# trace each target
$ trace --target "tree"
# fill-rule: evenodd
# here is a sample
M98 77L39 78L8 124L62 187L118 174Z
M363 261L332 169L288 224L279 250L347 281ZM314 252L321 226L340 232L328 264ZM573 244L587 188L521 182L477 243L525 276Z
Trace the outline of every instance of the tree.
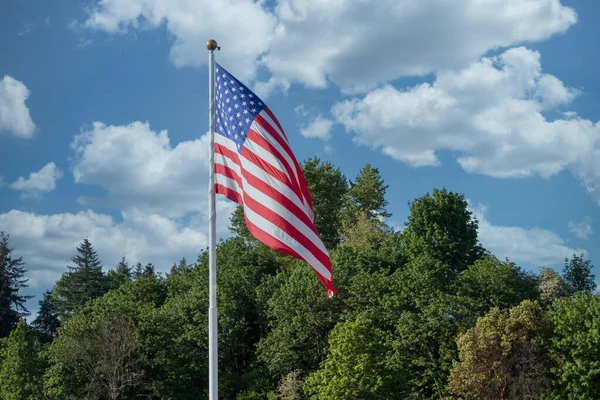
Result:
M569 296L571 290L569 286L559 274L552 269L543 267L538 277L538 282L540 294L540 299L543 305L550 304L559 299L566 296Z
M385 333L373 327L366 321L357 320L337 324L329 336L329 348L327 357L319 370L311 374L307 379L304 388L311 399L320 400L336 400L355 399L374 400L399 398L401 394L400 383L400 376L386 367L386 354L389 350L385 343Z
M102 270L98 255L86 237L81 244L77 247L77 255L72 258L73 266L69 266L69 271L63 275L56 284L54 291L56 309L61 319L67 318L71 316L74 310L81 307L88 302L103 295L109 288L109 283Z
M22 258L13 258L12 253L13 249L9 247L9 236L0 231L0 338L7 337L12 329L16 326L21 317L28 315L30 313L25 306L25 301L33 296L19 295L19 290L27 286L28 279L23 277L26 272Z
M332 249L336 247L339 241L339 231L341 227L341 212L345 204L345 196L348 190L348 183L346 177L341 173L340 169L336 168L328 161L322 161L316 157L305 160L301 165L312 201L315 226L327 249Z
M593 266L589 260L584 260L584 255L582 254L578 256L574 254L571 259L565 258L565 263L563 271L563 277L564 279L570 287L572 292L585 291L592 291L596 288L595 275L591 273Z
M349 214L345 214L347 218L351 218L355 212L364 212L369 218L383 221L392 215L385 210L388 203L385 197L388 185L384 185L384 181L377 168L373 168L370 164L366 164L359 172L356 178L355 182L350 182L350 188L347 193Z
M57 335L57 331L60 326L60 321L55 310L54 299L51 291L46 291L43 296L43 298L39 303L40 306L38 314L32 324L36 332L37 332L42 343L50 343Z
M124 255L122 258L119 262L116 269L116 272L123 275L129 279L131 279L132 275L132 271Z
M593 294L588 291L577 292L572 298L566 297L556 301L553 305L551 314L554 325L554 334L551 347L553 357L556 362L553 372L558 389L559 398L588 400L600 398L600 296Z
M548 321L544 318L542 309L537 302L527 300L509 310L494 308L482 318L479 319L474 327L458 337L459 361L455 361L449 383L450 391L461 398L470 399L526 399L539 398L550 390L550 382L547 376L550 364L547 352L547 344L551 329Z
M478 222L473 216L463 195L450 192L445 189L439 190L434 188L433 195L428 194L409 203L410 213L406 227L401 234L403 250L410 259L426 256L443 266L443 270L438 271L445 280L451 280L457 274L465 269L476 260L481 257L484 252L478 242Z
M8 339L6 346L0 353L0 398L7 400L36 400L42 398L42 377L44 368L42 360L39 354L40 349L37 343L28 330L24 320L20 320L16 327L11 333Z

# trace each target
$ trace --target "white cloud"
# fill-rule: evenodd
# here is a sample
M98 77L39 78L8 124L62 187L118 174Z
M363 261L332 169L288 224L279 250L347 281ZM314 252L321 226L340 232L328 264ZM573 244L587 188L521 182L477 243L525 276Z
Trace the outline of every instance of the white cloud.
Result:
M13 190L20 191L23 198L40 198L43 194L48 193L56 189L56 181L64 176L62 172L52 161L40 169L39 171L30 173L28 178L20 177L14 182L10 186Z
M22 138L31 138L35 131L36 127L32 120L28 109L24 102L28 99L30 93L28 89L22 82L15 79L10 76L6 75L0 82L0 133L6 132Z
M574 234L579 238L586 240L593 234L592 225L591 227L592 222L591 218L587 215L582 221L578 223L569 220L568 227L570 232Z
M207 52L203 50L208 39L215 38L224 51L218 53L218 61L239 78L246 80L254 77L258 64L258 57L268 50L270 39L277 19L262 7L263 1L245 0L195 1L180 0L100 0L92 10L84 26L89 28L102 30L113 33L125 33L129 27L140 29L148 27L156 28L164 24L175 39L169 56L176 66L203 65L207 64Z
M312 118L308 124L304 124L300 129L300 134L307 138L318 138L327 141L332 137L330 132L333 125L333 121L325 118L321 115L317 115L316 117Z
M43 215L14 210L0 215L0 229L10 235L11 246L15 249L15 254L22 256L28 270L30 288L49 288L65 272L83 238L87 237L97 251L105 268L114 268L119 260L124 254L131 264L140 261L143 265L151 261L159 272L167 272L173 263L184 257L190 262L195 262L198 254L207 247L207 222L204 216L195 215L186 223L154 214L149 214L134 209L122 212L122 222L118 222L110 216L87 210L75 214L71 213ZM218 237L223 238L229 235L227 231L223 229L232 206L220 203L218 209Z
M264 95L278 86L286 90L293 81L312 87L325 87L328 79L348 90L362 90L406 75L421 75L449 68L463 67L491 50L529 41L539 41L567 30L578 19L573 9L563 6L560 0L457 0L452 2L435 0L321 0L279 0L271 11L265 1L239 0L215 1L159 0L99 0L84 26L114 33L123 32L129 28L157 27L164 24L175 38L170 57L176 65L204 65L207 59L201 50L208 38L215 37L225 50L217 55L234 74L240 74L243 79L254 77L258 64L265 65L272 74L271 80L257 84L257 90Z
M184 141L172 147L166 130L159 132L152 131L148 123L134 122L128 125L114 126L96 122L90 129L76 136L71 146L75 153L73 172L76 183L97 184L108 190L108 198L104 199L81 198L81 202L89 205L106 203L126 209L134 207L147 212L173 217L182 216L192 212L206 211L207 204L209 140L207 135L193 141Z
M487 207L479 205L478 207L471 207L471 210L479 222L479 239L483 246L501 259L506 257L518 263L529 263L535 266L549 266L562 263L565 258L569 258L574 254L588 253L583 249L575 249L568 247L564 240L554 232L539 228L526 228L510 226L493 225L486 217Z
M536 175L549 177L566 168L571 168L582 180L592 195L600 202L600 124L569 114L566 119L549 120L543 112L557 106L568 104L577 94L576 90L568 88L554 76L542 73L539 53L520 47L510 49L496 57L484 58L462 70L439 72L432 84L424 83L401 91L389 85L372 91L363 98L339 102L331 109L336 121L344 125L358 143L381 149L385 154L415 167L439 165L436 151L448 150L459 153L458 161L464 170L496 177L522 177Z

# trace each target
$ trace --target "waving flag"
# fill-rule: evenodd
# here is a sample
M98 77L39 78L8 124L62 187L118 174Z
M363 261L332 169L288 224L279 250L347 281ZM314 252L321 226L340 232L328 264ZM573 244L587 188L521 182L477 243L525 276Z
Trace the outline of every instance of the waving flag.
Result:
M305 179L282 128L274 115L260 98L218 64L216 64L215 75L215 128L214 167L216 192L243 206L247 227L254 237L271 248L305 261L313 268L331 296L336 292L333 285L330 258L313 222L312 204Z

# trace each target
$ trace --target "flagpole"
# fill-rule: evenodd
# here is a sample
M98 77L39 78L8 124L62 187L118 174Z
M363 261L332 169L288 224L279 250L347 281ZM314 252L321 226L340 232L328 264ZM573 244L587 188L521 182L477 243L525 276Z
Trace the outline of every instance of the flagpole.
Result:
M217 326L216 265L216 220L215 197L214 170L214 147L215 109L214 94L215 72L214 52L217 48L217 42L211 39L207 42L206 46L209 51L209 117L210 151L209 174L209 281L209 370L209 400L218 400L218 349Z

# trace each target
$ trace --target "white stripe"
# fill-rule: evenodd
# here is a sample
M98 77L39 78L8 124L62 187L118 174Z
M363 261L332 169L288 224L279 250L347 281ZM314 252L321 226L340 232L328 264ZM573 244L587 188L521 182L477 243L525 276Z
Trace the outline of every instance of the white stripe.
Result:
M291 152L291 147L284 133L280 130L278 126L271 118L268 113L263 110L260 114L265 120L279 135L282 139L288 146ZM302 174L302 171L297 169L295 165L291 159L286 158L290 166L296 177L296 181L301 189L299 174ZM314 221L314 213L308 201L308 199L304 198L304 194L300 188L302 195L302 199L310 219ZM288 153L282 150L282 148L278 148L278 151L283 154L287 155ZM264 135L266 139L266 131Z
M306 212L301 201L295 192L289 188L289 186L274 178L263 170L258 167L254 164L243 157L240 157L243 169L261 181L266 185L274 189L293 203L306 214Z
M268 234L284 243L298 254L315 269L317 273L324 277L326 280L331 281L331 274L323 264L309 251L292 237L275 225L252 210L246 207L245 210L245 214L249 221Z
M278 126L271 118L267 112L263 110L259 114L260 116L264 118L266 122L268 122L271 127L276 131L288 146L291 150L291 146L289 146L289 143L284 133L280 130Z
M309 227L284 206L264 194L259 190L255 188L244 179L242 177L245 195L252 198L256 201L284 219L301 232L307 239L318 247L325 255L329 256L325 247L321 240L310 227Z
M235 180L228 177L224 175L217 173L215 173L215 184L219 184L238 193L243 199L244 195L244 194L243 190Z
M296 168L293 161L288 153L274 137L255 120L251 125L251 129L252 129L265 139L268 143L272 145L279 154L281 154L287 163L289 168L293 171L295 180L290 178L290 180L297 182L300 187Z

